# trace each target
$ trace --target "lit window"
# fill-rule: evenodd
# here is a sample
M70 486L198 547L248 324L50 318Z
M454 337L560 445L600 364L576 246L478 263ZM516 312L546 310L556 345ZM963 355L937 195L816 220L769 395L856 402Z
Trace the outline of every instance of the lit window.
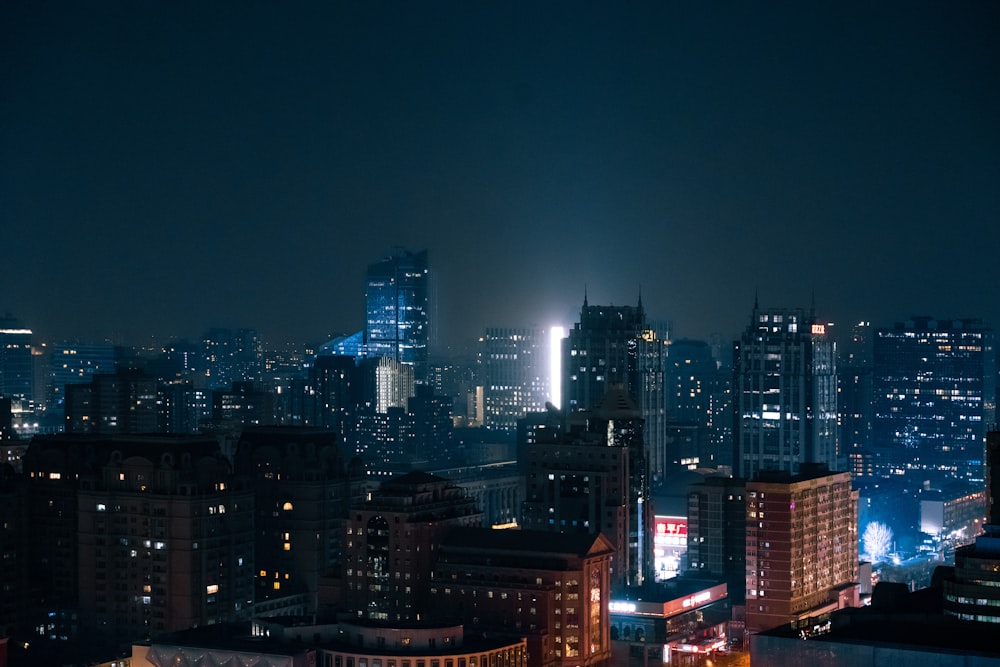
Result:
M218 593L219 589L219 588L218 584L210 584L206 586L206 594L213 594Z

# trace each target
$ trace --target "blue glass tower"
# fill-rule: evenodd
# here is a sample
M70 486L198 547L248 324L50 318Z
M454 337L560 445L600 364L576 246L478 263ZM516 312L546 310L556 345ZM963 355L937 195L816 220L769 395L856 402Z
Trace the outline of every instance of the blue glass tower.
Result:
M401 250L394 255L369 265L367 272L366 305L365 357L385 357L414 367L414 378L418 384L426 381L428 369L428 256L426 250L415 253Z

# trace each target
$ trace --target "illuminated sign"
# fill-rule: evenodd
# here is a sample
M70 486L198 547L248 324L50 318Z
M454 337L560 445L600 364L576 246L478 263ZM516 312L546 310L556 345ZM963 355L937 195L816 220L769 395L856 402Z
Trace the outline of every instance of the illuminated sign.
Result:
M634 613L636 610L636 604L632 602L621 602L611 601L609 604L609 611L614 612L623 612Z
M686 608L694 606L707 601L711 599L711 591L704 591L702 592L684 599L682 605Z
M821 324L813 324L811 327L811 333L819 335L825 335L826 332L825 325Z
M658 537L665 537L669 536L678 537L686 537L688 533L687 519L671 517L658 517L655 518L655 535Z

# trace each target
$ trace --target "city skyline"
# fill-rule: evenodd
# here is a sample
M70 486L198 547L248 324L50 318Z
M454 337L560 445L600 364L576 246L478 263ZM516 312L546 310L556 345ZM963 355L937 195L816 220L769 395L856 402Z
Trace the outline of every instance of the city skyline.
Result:
M437 350L470 345L488 326L570 325L587 293L592 304L633 305L640 292L650 319L673 321L675 337L736 339L758 293L763 307L808 307L844 328L862 318L884 326L919 315L1000 323L1000 300L990 297L1000 239L1000 85L1000 9L995 5L918 4L736 7L642 4L621 8L584 4L422 5L306 3L287 9L262 4L6 4L0 11L0 117L0 217L5 241L0 312L11 312L41 340L194 337L213 326L254 327L268 340L311 341L363 329L365 266L403 247L429 253Z

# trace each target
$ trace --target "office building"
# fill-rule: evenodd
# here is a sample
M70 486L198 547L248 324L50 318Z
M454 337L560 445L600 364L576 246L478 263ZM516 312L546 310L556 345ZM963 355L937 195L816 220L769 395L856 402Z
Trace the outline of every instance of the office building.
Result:
M428 588L436 546L448 528L481 525L482 514L465 491L448 480L418 471L389 479L381 484L368 500L351 506L347 528L344 601L346 610L360 619L382 620L391 623L426 621L428 610Z
M32 331L24 327L14 318L8 314L4 317L0 317L0 396L4 396L24 405L25 410L29 409L29 404L35 399L32 351Z
M731 466L731 446L725 449L716 424L723 419L720 395L732 380L724 377L708 343L704 341L681 339L670 343L667 347L665 366L665 389L667 420L667 460L669 465L689 468Z
M615 590L628 585L639 585L653 574L653 512L643 445L643 422L640 412L622 387L607 392L603 401L588 411L540 413L545 419L524 419L519 427L519 457L524 468L526 489L522 520L524 528L561 533L605 534L616 550L612 563L611 581Z
M225 389L217 389L212 392L212 422L215 427L237 430L244 426L263 426L274 425L274 394L256 388L252 382L237 381L232 383L230 387Z
M978 320L937 320L927 317L916 317L890 327L877 329L874 338L874 414L872 448L873 476L884 477L913 473L939 480L953 479L982 484L984 477L985 436L988 428L996 422L996 362L993 331Z
M415 253L400 249L396 254L369 265L366 278L366 323L364 339L365 355L370 358L385 357L393 361L412 366L417 383L426 383L428 372L429 309L428 270L428 255L426 250Z
M838 456L836 347L822 323L818 323L813 312L800 309L763 309L755 302L750 323L734 347L733 390L734 434L734 475L751 479L761 470L780 470L795 474L803 463L824 463L831 469L838 469Z
M763 471L746 485L746 627L748 632L755 633L859 603L857 514L858 492L852 490L850 472L831 472L821 465L804 464L795 476L785 471Z
M644 443L648 471L653 485L667 473L666 416L663 375L666 340L649 326L640 297L637 306L590 306L585 295L580 319L569 332L562 345L562 408L569 412L589 410L601 403L609 390L621 386L640 411L644 423Z
M517 328L488 328L478 342L478 368L479 384L482 388L483 426L488 429L515 433L517 421L528 413L542 411L549 396L548 333L537 327Z

